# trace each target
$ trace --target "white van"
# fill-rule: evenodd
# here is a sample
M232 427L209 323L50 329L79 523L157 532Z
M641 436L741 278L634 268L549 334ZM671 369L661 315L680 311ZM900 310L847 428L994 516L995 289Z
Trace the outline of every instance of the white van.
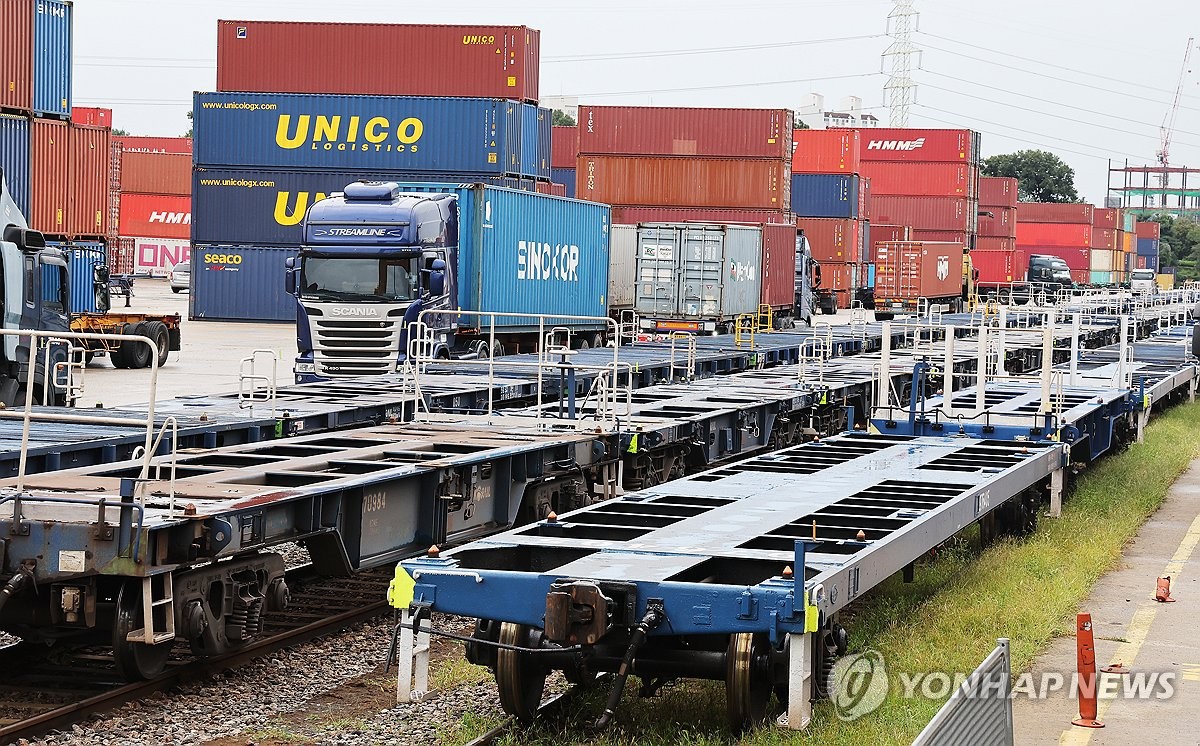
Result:
M1147 269L1138 269L1131 272L1131 288L1134 293L1143 293L1152 294L1157 292L1156 274L1153 270Z

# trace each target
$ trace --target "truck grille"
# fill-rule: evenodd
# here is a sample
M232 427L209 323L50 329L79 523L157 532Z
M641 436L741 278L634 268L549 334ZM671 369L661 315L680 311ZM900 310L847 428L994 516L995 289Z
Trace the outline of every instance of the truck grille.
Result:
M317 375L339 377L381 375L393 372L399 348L400 320L328 320L317 317L313 319L313 335L314 353Z

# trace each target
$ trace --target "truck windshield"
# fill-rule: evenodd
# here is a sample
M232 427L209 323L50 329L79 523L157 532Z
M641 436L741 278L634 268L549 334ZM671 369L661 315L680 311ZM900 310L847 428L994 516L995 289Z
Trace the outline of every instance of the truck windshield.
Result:
M410 301L416 298L420 290L419 279L420 257L388 259L366 258L333 258L309 257L304 259L301 283L301 296L310 299L339 300L364 300L380 302Z
M1155 272L1148 270L1135 270L1132 274L1132 280L1147 281L1155 280Z

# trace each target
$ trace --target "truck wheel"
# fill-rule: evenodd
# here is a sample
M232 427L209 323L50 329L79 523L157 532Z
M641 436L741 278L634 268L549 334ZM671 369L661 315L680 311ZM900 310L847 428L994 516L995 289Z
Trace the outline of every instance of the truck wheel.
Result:
M132 367L129 357L132 345L121 343L111 350L109 354L110 360L114 367L120 369L127 369ZM115 332L120 335L132 334L132 325L128 324L120 324L116 327Z
M152 353L150 348L139 342L139 343L128 343L129 350L127 359L130 365L128 366L135 369L149 367ZM149 323L145 322L140 322L132 326L131 334L137 336L143 336L150 337ZM123 343L122 348L127 347Z
M154 341L157 353L158 365L160 368L167 362L170 346L169 333L168 329L164 323L157 321L147 322L147 336ZM150 356L148 356L147 363L145 367L149 367L150 363Z

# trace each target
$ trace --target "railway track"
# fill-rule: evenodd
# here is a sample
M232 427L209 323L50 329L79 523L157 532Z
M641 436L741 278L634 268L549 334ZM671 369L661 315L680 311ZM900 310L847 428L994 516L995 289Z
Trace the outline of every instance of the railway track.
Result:
M338 631L359 622L366 621L386 611L385 593L391 569L365 573L352 578L318 578L302 567L289 571L288 582L294 589L288 610L265 614L263 636L231 654L197 659L182 647L175 651L165 673L150 680L131 683L121 681L110 654L100 654L86 648L58 651L23 644L0 649L0 669L8 672L0 682L0 745L38 737L54 730L67 728L93 714L111 710L123 704L237 666L255 658Z

